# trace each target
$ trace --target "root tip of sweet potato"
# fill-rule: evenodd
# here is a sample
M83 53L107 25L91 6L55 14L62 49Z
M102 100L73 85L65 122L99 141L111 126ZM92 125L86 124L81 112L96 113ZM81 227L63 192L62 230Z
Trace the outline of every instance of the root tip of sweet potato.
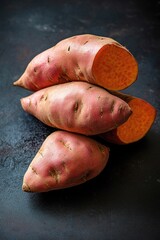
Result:
M31 102L30 98L26 97L22 98L21 97L20 102L22 107L24 111L27 111L27 109L30 109L31 103Z
M31 190L29 186L24 182L23 182L22 186L22 190L25 192L31 192Z
M13 81L13 86L24 87L23 82L21 79L22 78L19 79L14 82Z

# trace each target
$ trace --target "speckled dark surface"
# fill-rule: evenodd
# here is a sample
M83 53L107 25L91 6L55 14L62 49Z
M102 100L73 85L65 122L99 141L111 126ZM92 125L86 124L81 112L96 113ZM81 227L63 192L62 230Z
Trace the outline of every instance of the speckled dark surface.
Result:
M143 1L120 1L116 0L102 1L87 0L83 1L51 1L47 0L43 1L7 1L1 1L0 14L0 147L0 240L7 240L52 240L98 240L136 240L140 239L151 240L158 240L160 236L160 156L160 117L159 113L160 107L159 101L160 89L160 31L160 2L151 0ZM97 178L78 187L41 194L30 194L22 192L21 187L23 176L30 162L47 135L53 131L31 116L22 111L19 99L31 93L21 88L11 86L13 82L21 75L29 61L37 54L53 45L63 38L82 33L89 33L112 37L126 46L135 56L139 64L139 76L137 82L125 91L131 94L144 98L156 107L158 111L157 118L152 128L145 138L137 143L127 146L112 146L109 164Z

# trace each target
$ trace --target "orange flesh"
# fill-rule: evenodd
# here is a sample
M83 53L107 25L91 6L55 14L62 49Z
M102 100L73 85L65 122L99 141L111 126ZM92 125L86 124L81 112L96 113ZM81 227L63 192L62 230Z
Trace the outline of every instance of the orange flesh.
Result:
M97 54L94 61L93 66L93 75L95 79L95 83L102 86L107 89L112 90L121 90L126 88L132 84L137 78L138 72L138 65L135 59L129 51L123 47L113 44L108 44L101 48L100 50Z
M152 125L155 119L156 115L156 111L154 107L142 99L134 98L128 103L131 108L133 112L133 113L127 121L123 124L117 128L117 135L120 141L124 143L129 143L137 141L141 139L148 131Z

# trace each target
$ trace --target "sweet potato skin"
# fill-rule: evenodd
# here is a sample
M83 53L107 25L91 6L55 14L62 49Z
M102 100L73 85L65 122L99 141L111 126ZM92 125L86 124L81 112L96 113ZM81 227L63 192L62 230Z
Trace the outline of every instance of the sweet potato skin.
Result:
M132 114L128 120L120 126L108 132L104 133L100 135L101 137L102 138L108 142L121 145L130 144L136 142L140 140L148 133L152 126L156 118L157 112L156 108L153 106L147 101L143 99L120 92L115 91L111 91L112 94L124 100L130 107L132 111Z
M84 82L76 81L78 82L72 82L61 84L43 89L40 90L27 97L21 99L21 103L24 110L33 115L45 124L52 127L69 131L79 133L86 135L93 135L101 133L106 132L120 125L126 121L131 114L131 110L126 102L110 94L106 90L94 85Z
M56 131L49 135L44 142L29 166L24 176L23 181L22 187L23 191L30 192L45 192L58 189L66 188L78 185L83 183L97 176L105 167L108 161L109 155L109 150L107 147L88 137L81 135L64 131Z
M138 71L138 65L132 54L124 47L116 41L114 39L105 37L88 34L82 34L62 40L54 46L44 51L33 58L26 68L22 75L14 84L34 91L57 84L63 83L69 81L86 81L103 87L107 89L118 90L126 88L130 85L137 79Z

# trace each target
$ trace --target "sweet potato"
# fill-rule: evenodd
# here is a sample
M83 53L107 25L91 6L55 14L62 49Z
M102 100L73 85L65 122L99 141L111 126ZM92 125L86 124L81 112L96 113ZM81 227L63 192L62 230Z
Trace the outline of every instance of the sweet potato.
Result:
M22 75L14 84L34 91L57 84L77 80L86 81L96 85L98 85L111 90L119 90L124 89L131 85L137 78L138 72L138 67L137 62L131 53L123 46L116 41L110 38L87 34L82 34L62 40L54 46L35 56L28 65Z
M101 133L106 132L120 125L126 121L131 114L130 108L126 102L117 97L112 95L102 88L89 83L77 81L78 82L71 82L57 85L42 89L34 93L27 97L21 99L21 103L24 110L29 113L33 115L41 121L49 126L69 131L83 134L88 135L93 135Z
M107 147L88 137L81 135L64 131L56 131L47 137L39 150L29 166L24 176L22 187L23 191L30 192L45 192L57 189L65 188L81 184L95 177L103 170L107 163L109 156L109 150Z
M127 144L131 143L136 142L144 137L148 132L153 124L155 120L157 111L156 110L149 102L140 98L126 94L125 94L118 92L113 92L111 93L122 99L129 105L132 111L132 114L128 120L120 126L106 133L102 134L101 135L102 138L109 142L117 144Z

